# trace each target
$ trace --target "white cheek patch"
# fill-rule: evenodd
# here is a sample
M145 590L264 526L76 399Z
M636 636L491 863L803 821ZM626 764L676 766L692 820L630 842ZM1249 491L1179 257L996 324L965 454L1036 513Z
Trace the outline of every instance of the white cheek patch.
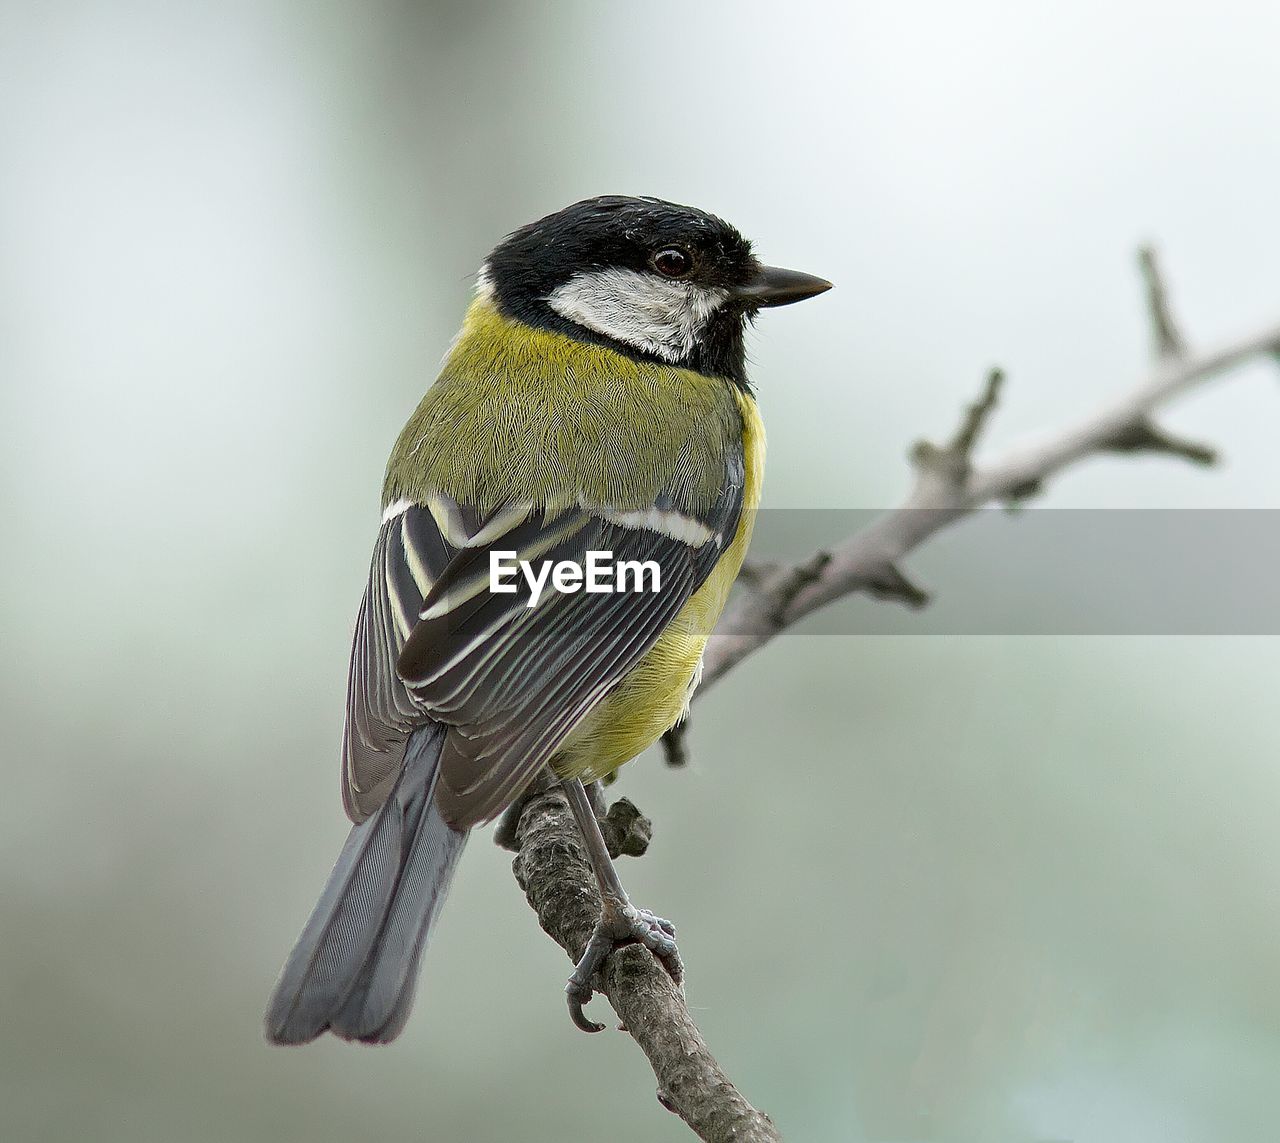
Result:
M673 363L688 356L709 319L728 298L728 290L663 279L652 273L617 268L579 273L545 299L554 311L570 321Z

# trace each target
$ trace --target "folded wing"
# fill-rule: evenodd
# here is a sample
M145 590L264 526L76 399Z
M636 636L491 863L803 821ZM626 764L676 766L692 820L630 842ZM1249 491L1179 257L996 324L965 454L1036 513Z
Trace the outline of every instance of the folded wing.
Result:
M396 780L409 733L430 720L448 725L434 798L447 822L459 829L496 817L551 757L570 732L650 650L666 626L705 581L737 529L743 502L741 457L728 464L722 492L711 506L695 511L666 496L642 511L590 506L552 512L539 507L511 506L484 517L440 496L427 505L401 504L389 509L375 548L370 580L358 618L350 672L344 752L344 792L348 813L358 822L378 808ZM490 592L490 558L493 551L510 552L536 569L546 561L585 564L589 552L609 553L614 567L625 561L657 565L660 588L606 592L560 592L548 583L534 606L526 578L518 574L515 593Z

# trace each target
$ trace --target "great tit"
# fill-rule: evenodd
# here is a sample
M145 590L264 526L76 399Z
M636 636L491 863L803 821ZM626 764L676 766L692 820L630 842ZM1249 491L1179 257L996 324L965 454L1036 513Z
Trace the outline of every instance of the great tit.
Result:
M762 265L738 230L704 211L651 198L604 196L576 203L513 232L485 260L465 320L437 378L398 437L385 472L382 519L355 628L341 753L345 810L355 825L269 1001L267 1038L282 1045L309 1041L327 1030L352 1041L387 1042L401 1031L411 1008L419 961L470 829L501 814L545 767L563 782L600 882L603 916L566 989L577 1026L597 1030L582 1012L593 974L617 942L639 940L680 976L672 925L632 906L615 873L582 781L610 774L679 722L698 681L702 652L742 563L760 495L765 441L746 371L744 331L758 310L808 299L831 287L823 278ZM628 591L546 590L535 600L528 576L497 583L494 557L539 569L588 561L590 552L658 571Z

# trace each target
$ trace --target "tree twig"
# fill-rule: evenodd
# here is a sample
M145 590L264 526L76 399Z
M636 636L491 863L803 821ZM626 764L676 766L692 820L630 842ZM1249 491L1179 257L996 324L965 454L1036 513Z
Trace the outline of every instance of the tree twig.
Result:
M645 1053L658 1081L657 1098L670 1110L680 1115L699 1137L712 1143L780 1143L781 1138L769 1117L752 1107L734 1086L707 1047L688 1010L682 991L646 948L628 944L610 955L594 986L608 997L624 1026ZM602 907L588 858L568 803L558 786L543 787L526 801L515 833L518 851L512 867L543 929L575 959L582 955Z
M1168 297L1168 292L1156 251L1152 246L1142 246L1138 252L1138 261L1146 293L1148 314L1157 359L1182 357L1187 352L1186 343L1173 316Z
M1154 423L1153 412L1186 391L1256 357L1280 357L1280 324L1274 324L1208 352L1191 353L1173 318L1155 254L1148 247L1139 254L1157 359L1150 374L1127 393L1037 443L981 464L972 455L997 406L1004 375L994 369L948 444L917 443L909 453L916 479L903 503L851 536L795 562L753 563L744 569L737 592L706 649L700 695L742 659L809 614L852 593L863 592L912 607L925 606L929 597L902 572L900 561L937 532L985 505L1019 502L1040 492L1052 476L1088 457L1110 453L1162 453L1202 464L1213 463L1213 449L1172 436ZM708 1142L765 1143L782 1138L768 1117L746 1102L708 1050L677 987L650 953L634 944L611 954L596 983L648 1058L658 1082L658 1099ZM513 869L543 928L575 959L583 951L600 909L599 894L572 815L563 796L555 787L536 790L508 820L505 838L517 852ZM619 812L617 803L608 816L616 818L614 834L631 838L630 849L621 841L609 841L622 852L641 853L648 841L648 822L629 805ZM684 727L665 742L669 760L680 765L688 758Z
M1153 412L1187 391L1255 358L1280 355L1280 323L1275 323L1207 352L1189 352L1169 312L1167 296L1152 254L1142 261L1159 357L1150 374L1127 393L1041 441L980 465L970 455L993 409L1000 385L995 372L987 381L982 399L969 410L950 445L916 444L911 453L916 480L904 502L847 539L793 564L771 565L768 575L746 583L730 604L707 647L699 695L748 655L817 609L853 593L862 592L920 607L928 598L901 570L900 560L939 531L985 505L1019 502L1039 493L1051 477L1088 457L1115 452L1159 452L1201 464L1211 464L1217 455L1211 447L1176 437L1153 424Z

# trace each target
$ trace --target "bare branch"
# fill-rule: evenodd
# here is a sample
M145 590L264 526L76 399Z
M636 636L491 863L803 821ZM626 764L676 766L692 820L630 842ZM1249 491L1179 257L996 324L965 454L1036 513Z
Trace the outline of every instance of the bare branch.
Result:
M923 608L929 601L929 595L905 577L896 565L887 561L878 566L873 565L869 570L863 590L878 599L898 602L914 609Z
M989 373L983 393L979 398L968 410L950 446L950 451L957 455L969 458L981 433L995 411L1004 379L1003 371L998 368L992 368Z
M1146 419L1131 425L1102 446L1103 450L1121 453L1158 452L1181 458L1202 466L1211 466L1217 461L1217 451L1210 446L1172 435Z
M652 837L652 822L628 799L624 797L614 802L602 816L597 811L602 833L611 857L629 856L640 857L646 852Z
M1209 446L1177 438L1155 426L1152 412L1192 389L1254 358L1280 356L1280 322L1206 352L1188 353L1169 313L1166 291L1150 250L1142 258L1151 311L1164 354L1148 376L1128 392L1075 423L1035 444L980 465L968 455L989 419L999 394L1000 374L993 371L979 400L968 410L949 447L918 443L911 452L917 480L904 502L852 536L794 565L793 572L804 570L804 585L797 591L786 566L773 565L767 577L758 577L735 596L707 647L700 694L753 651L812 612L852 593L865 592L919 607L928 597L901 575L901 559L938 532L986 504L1015 504L1039 493L1051 477L1086 458L1111 452L1156 452L1178 456L1198 464L1212 464L1216 454Z
M1148 313L1157 359L1178 358L1184 356L1187 350L1186 343L1172 314L1166 286L1155 249L1150 246L1142 246L1138 252L1138 260L1145 288Z
M610 955L594 987L607 996L625 1028L645 1053L657 1079L659 1101L680 1116L701 1139L714 1143L780 1143L781 1137L769 1117L752 1107L736 1089L708 1049L687 1008L682 991L650 953L640 945L628 945ZM602 906L581 836L564 795L556 785L537 792L525 802L517 829L518 852L512 868L543 928L575 961L585 949Z

